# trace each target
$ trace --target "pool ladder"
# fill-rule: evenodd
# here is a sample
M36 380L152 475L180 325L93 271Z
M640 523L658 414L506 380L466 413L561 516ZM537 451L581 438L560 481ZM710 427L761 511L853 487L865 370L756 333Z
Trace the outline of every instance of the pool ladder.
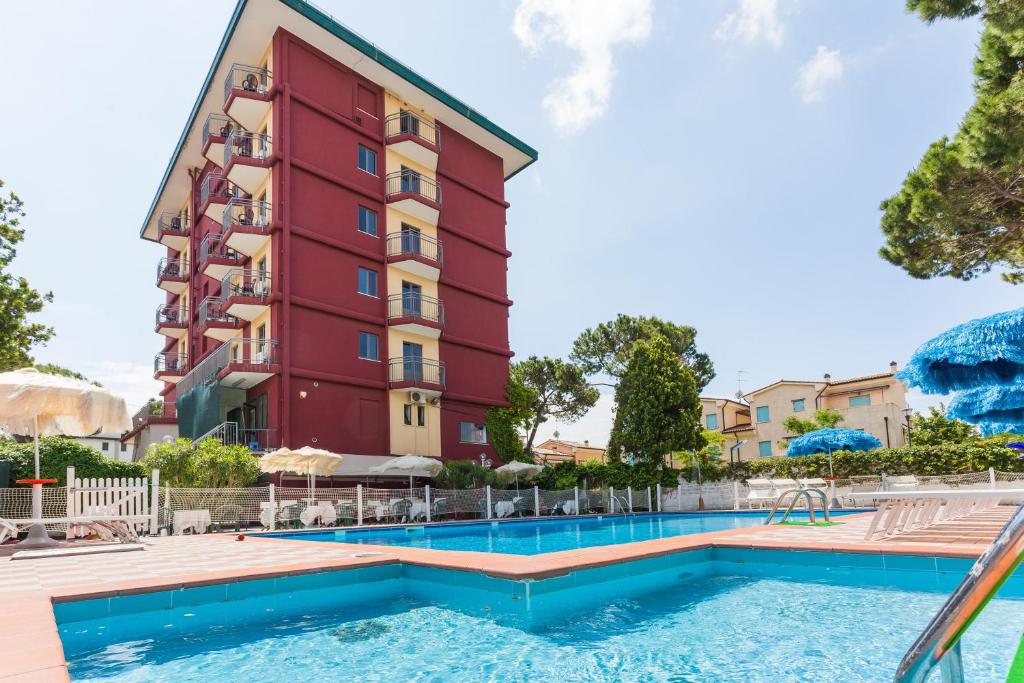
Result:
M632 514L633 512L632 506L620 496L612 496L610 500L611 513L614 514L616 502L618 505L620 510L623 514L627 514L627 506L628 508L628 514Z
M776 500L770 513L765 522L766 525L771 524L775 515L787 497L791 497L789 504L779 524L785 523L793 511L798 501L802 498L806 500L810 524L815 524L814 497L820 498L823 515L826 522L830 522L827 496L822 490L814 488L808 489L799 489L795 488L783 491Z
M936 667L940 667L942 683L964 683L965 679L960 646L961 638L999 589L1024 559L1024 504L1010 519L988 549L980 557L960 584L940 609L905 655L894 677L894 683L923 683ZM1024 645L1023 640L1007 681L1020 681L1022 672L1018 668Z

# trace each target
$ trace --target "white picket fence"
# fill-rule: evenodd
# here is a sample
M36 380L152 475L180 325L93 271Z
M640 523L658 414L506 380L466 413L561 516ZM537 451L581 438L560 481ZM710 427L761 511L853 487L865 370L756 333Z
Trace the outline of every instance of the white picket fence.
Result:
M159 470L152 470L152 478L76 478L74 467L68 467L67 474L66 517L79 517L92 515L121 516L136 518L146 517L147 521L136 521L132 524L138 532L158 533L158 511Z

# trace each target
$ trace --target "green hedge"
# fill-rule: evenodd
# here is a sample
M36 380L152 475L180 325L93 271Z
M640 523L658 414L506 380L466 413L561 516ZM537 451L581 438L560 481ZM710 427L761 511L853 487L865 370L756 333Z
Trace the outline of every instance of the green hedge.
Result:
M67 467L72 466L76 467L76 476L80 478L100 478L143 477L148 475L146 469L138 463L121 461L105 457L98 451L67 437L41 437L40 442L40 461L42 478L57 478L62 486L65 482ZM8 460L12 462L12 480L34 478L33 442L19 442L9 439L5 439L0 442L0 460Z
M620 489L631 487L638 489L653 487L660 483L664 486L676 486L679 471L671 468L660 468L656 463L639 463L633 466L622 462L607 463L587 462L579 464L571 462L564 462L551 467L547 467L530 482L543 489L556 490L572 488L576 486L597 487L606 487L610 486Z

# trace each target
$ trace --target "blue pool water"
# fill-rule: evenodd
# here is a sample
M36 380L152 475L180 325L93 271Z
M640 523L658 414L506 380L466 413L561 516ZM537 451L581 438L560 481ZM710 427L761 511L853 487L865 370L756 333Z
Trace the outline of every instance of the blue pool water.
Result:
M738 513L668 514L567 518L458 524L445 524L409 527L342 529L313 532L279 533L274 536L314 541L405 546L423 548L529 555L582 548L642 541L666 537L756 526L764 524L767 512ZM837 518L855 511L836 511L831 514ZM807 513L793 515L794 520L807 520Z
M963 560L826 553L708 549L576 572L565 577L532 582L505 581L477 574L395 564L386 566L55 605L55 610L72 678L77 681L296 681L346 679L365 681L836 681L864 683L889 680L903 653L972 563ZM1024 622L1024 577L1013 577L968 633L963 648L968 681L1004 681Z

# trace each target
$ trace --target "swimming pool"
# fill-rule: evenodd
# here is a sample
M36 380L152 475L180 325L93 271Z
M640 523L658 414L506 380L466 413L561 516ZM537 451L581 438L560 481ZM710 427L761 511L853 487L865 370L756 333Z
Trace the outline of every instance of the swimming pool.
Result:
M509 581L472 573L397 564L54 605L71 676L75 681L229 680L292 681L348 677L366 681L425 680L466 681L839 681L861 683L889 680L907 647L972 564L964 559L712 548L574 572L564 577L534 581ZM1024 578L1014 576L968 632L963 649L968 681L1004 681L1024 622Z
M707 532L763 525L767 513L763 512L700 513L698 514L645 514L637 515L559 518L536 520L442 524L409 527L338 529L312 532L277 533L273 536L312 541L404 546L422 548L530 555L597 546L610 545ZM858 511L833 511L833 517ZM807 514L794 514L794 519L807 519Z

